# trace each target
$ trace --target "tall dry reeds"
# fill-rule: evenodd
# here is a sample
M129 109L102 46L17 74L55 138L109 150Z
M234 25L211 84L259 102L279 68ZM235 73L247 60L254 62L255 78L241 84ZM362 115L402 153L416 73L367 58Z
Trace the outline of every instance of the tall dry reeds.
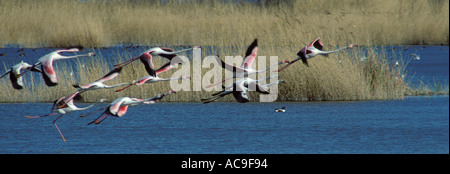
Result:
M69 47L73 46L96 47L108 46L118 43L158 44L177 45L244 46L248 40L255 38L262 39L274 46L291 46L306 42L319 36L327 40L334 45L340 45L350 42L366 41L375 44L389 45L396 44L449 44L449 0L378 0L372 1L350 0L316 0L266 1L266 3L225 3L221 1L190 1L186 2L172 1L165 3L157 1L121 1L117 0L101 1L74 1L70 0L16 1L0 0L0 20L3 24L0 30L0 47L11 43L23 45L27 47Z
M319 56L309 61L310 67L305 66L300 62L294 64L278 74L279 78L285 80L286 83L280 84L278 90L278 101L325 101L391 99L400 99L411 90L401 76L405 71L406 64L402 64L398 67L390 64L384 56L383 51L376 51L371 48L363 48L369 51L362 51L357 48L330 55L327 57ZM80 59L76 61L75 66L63 61L55 62L56 72L58 76L59 85L55 87L47 87L42 80L38 80L33 76L28 75L24 77L27 88L19 91L12 88L8 78L0 79L0 94L1 102L50 102L63 96L67 96L77 90L71 86L76 83L84 85L99 79L113 68L112 64L119 63L136 56L128 53L118 53L112 58L108 58L109 63L100 53L95 59ZM166 92L171 89L170 82L160 82L137 86L133 86L119 93L113 91L120 88L89 91L82 94L85 102L95 102L101 98L105 98L111 101L119 97L125 96L141 98L151 97L157 94ZM204 88L200 91L193 91L193 83L200 83L195 79L190 79L190 91L181 91L166 98L165 101L182 102L199 102L201 98L209 98L214 91L208 91ZM110 85L136 80L147 75L143 65L138 61L123 68L119 77L106 83ZM295 58L292 53L296 52L298 48L282 49L275 47L261 45L257 55L266 56L267 68L269 64L269 56L280 55L279 60L291 60ZM210 52L220 52L224 55L239 55L245 52L246 47L233 48L225 47L202 50L202 57L208 56ZM159 76L169 78L185 64L177 68L161 74ZM167 62L165 59L154 58L157 68ZM251 101L259 101L259 94L255 92L250 92ZM193 77L193 61L191 60L189 76ZM213 67L201 69L202 77ZM231 95L219 101L235 101ZM255 67L259 64L257 59L254 65L255 70L263 67ZM270 72L267 72L266 77L270 77Z
M420 0L379 0L373 1L347 0L331 1L327 0L269 1L265 3L224 3L220 1L194 1L190 3L150 1L73 1L69 0L17 1L0 0L0 21L4 24L0 28L0 47L10 44L20 44L26 47L65 47L82 46L87 48L109 46L120 43L151 44L170 46L187 45L200 45L204 47L203 56L212 55L231 56L242 55L250 42L255 38L259 39L259 55L268 56L278 56L280 60L293 60L299 49L316 38L321 37L327 49L352 43L365 46L399 44L449 44L449 0L424 1ZM369 47L368 54L362 53L357 48L331 55L327 58L319 56L311 60L309 68L298 62L279 74L280 78L286 80L285 84L280 85L278 99L282 101L395 99L402 98L410 89L401 77L405 68L394 68L384 56L383 52L375 51ZM79 61L76 66L78 73L70 75L74 68L63 61L56 65L60 85L50 88L31 76L25 76L25 81L30 87L19 91L11 88L7 78L0 79L1 102L49 102L74 92L73 83L78 82L83 85L96 80L112 69L99 54L97 58L87 62ZM170 89L169 83L162 82L138 87L134 86L119 93L108 90L89 91L84 94L86 102L94 102L101 98L106 98L111 101L120 96L146 98ZM146 75L145 71L139 63L133 63L125 68L119 77L107 84L113 84L138 79ZM212 92L201 91L183 92L168 96L165 101L198 101L202 98L209 97ZM113 61L120 62L135 56L124 53L117 53ZM221 101L233 101L232 96L227 96ZM252 93L250 97L256 101L258 95ZM170 78L170 72L161 76ZM361 61L362 56L368 58Z

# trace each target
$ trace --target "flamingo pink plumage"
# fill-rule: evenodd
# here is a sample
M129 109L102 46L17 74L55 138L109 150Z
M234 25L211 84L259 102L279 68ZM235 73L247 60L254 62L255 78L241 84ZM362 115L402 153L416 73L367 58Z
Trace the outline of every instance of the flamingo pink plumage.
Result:
M52 113L40 116L25 116L28 118L38 118L50 116L58 114L62 114L60 116L53 121L53 125L55 126L64 142L66 141L66 140L63 135L56 123L56 121L60 119L63 115L76 111L79 111L86 110L94 106L95 104L100 103L106 101L106 99L102 99L95 103L83 108L79 108L73 104L73 100L72 99L68 100L67 99L66 97L63 97L59 99L54 101L54 104L52 108ZM59 107L62 106L64 107Z
M38 69L27 63L23 61L21 61L21 62L17 64L12 66L9 71L8 71L0 77L1 78L7 75L8 74L10 74L10 80L14 89L19 89L17 90L23 89L24 86L23 81L23 77L18 75L20 74L22 69L28 69L32 71L39 72L41 72L42 71Z
M196 47L181 50L177 51L172 50L174 49L167 48L155 47L147 50L143 52L140 56L136 57L133 58L122 63L117 64L114 66L118 66L122 67L127 65L138 59L140 59L143 64L144 64L148 74L152 75L154 72L152 71L156 68L155 67L153 63L153 56L160 56L166 58L171 62L173 58L177 56L177 53L183 52L191 50L195 48L201 48L198 46L194 46Z
M64 52L77 52L80 50L76 48L71 48L73 49L69 49L57 50L50 53L41 57L36 64L35 64L31 67L33 68L36 66L41 65L41 68L43 76L44 81L47 86L56 86L57 84L57 77L55 71L53 67L53 61L57 60L66 59L76 58L85 56L89 57L91 56L95 56L95 54L94 53L90 53L81 55L69 56L64 56L59 53ZM21 76L27 72L28 71L26 71L19 75L20 76Z
M83 86L73 85L76 88L78 88L79 93L84 92L90 90L105 89L112 88L116 87L131 84L129 83L121 83L113 85L105 85L104 82L111 80L119 76L120 72L122 71L122 67L116 67L104 76L101 78L93 82Z
M233 94L233 95L237 102L242 103L250 102L249 101L247 94L247 92L250 88L251 91L256 91L263 94L269 94L268 87L279 84L281 81L278 80L274 83L267 84L263 85L260 85L259 82L267 80L273 78L278 78L278 76L272 76L265 79L259 80L252 79L247 77L246 78L242 78L233 83L233 84L226 87L221 91L216 93L212 94L213 96L209 98L205 99L201 99L201 100L204 104L212 102L229 94Z
M301 59L304 65L309 66L307 60L308 59L312 58L318 55L328 56L328 54L334 53L347 48L352 48L357 46L353 44L351 44L345 47L342 47L332 51L324 51L323 49L323 45L320 40L320 38L317 38L312 42L301 49L297 54L299 57L294 60L290 62L286 65L277 71L279 71L279 72L283 70L292 64Z
M191 78L188 76L173 78L162 78L158 77L159 74L167 71L175 67L172 64L176 62L168 62L157 70L155 71L151 71L155 73L150 74L149 72L149 75L142 78L136 81L130 82L129 85L125 86L125 87L115 91L118 92L119 92L124 90L128 88L133 85L135 85L139 86L144 84L145 83L156 83L154 82L164 81L177 80L181 79L182 80Z
M168 92L163 94L159 94L151 98L146 99L142 99L126 97L122 97L115 100L114 100L98 118L87 124L89 125L95 123L95 124L99 124L105 119L109 116L112 116L121 117L126 113L129 106L133 106L141 104L152 104L160 100L165 96L176 93L172 90ZM84 117L88 115L86 115L81 116ZM91 114L93 113L88 113Z
M266 69L260 70L256 70L252 68L251 67L253 63L257 56L258 48L257 39L255 39L252 43L247 49L244 60L242 62L241 66L239 67L234 66L226 63L218 57L215 57L217 61L222 67L223 68L229 71L233 72L233 77L229 78L226 79L220 82L215 84L209 85L206 87L212 87L223 83L228 80L235 78L240 78L245 77L251 74L255 74L265 72L269 70L274 67L284 63L289 63L289 61L287 60L280 61L277 65L274 65Z

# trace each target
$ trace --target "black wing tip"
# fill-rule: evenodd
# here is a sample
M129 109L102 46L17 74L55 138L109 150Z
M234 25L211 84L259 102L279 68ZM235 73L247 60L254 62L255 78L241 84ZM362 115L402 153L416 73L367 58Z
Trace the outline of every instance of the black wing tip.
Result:
M257 41L257 39L255 39L249 46L247 49L245 56L247 57L248 56L252 53L253 49L257 47L258 46Z
M80 88L80 87L79 83L76 83L71 85L75 88Z
M309 67L307 60L307 59L302 57L302 59L301 59L304 65L307 65L305 66Z
M258 39L257 38L251 43L252 44L248 47L252 49L258 46Z

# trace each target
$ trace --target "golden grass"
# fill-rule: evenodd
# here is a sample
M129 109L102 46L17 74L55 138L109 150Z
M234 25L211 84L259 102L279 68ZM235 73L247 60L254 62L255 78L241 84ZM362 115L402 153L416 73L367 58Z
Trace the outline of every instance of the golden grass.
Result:
M87 48L109 46L120 43L151 44L171 46L190 45L213 46L211 50L203 49L203 56L220 53L222 57L228 55L232 56L243 55L247 46L256 37L259 41L259 56L278 56L280 60L293 60L299 49L316 38L321 37L326 50L351 43L368 46L377 45L416 44L449 44L449 0L424 1L420 0L377 0L371 1L349 0L329 0L279 1L273 4L225 3L210 1L203 3L178 3L174 1L164 4L157 1L93 1L89 3L69 0L17 1L0 0L0 20L4 26L0 28L0 47L9 44L20 44L26 47L62 47L83 46ZM287 82L279 87L278 101L335 100L401 99L406 94L415 94L418 89L410 89L402 78L395 78L404 73L404 68L394 68L388 64L382 52L369 49L368 55L363 55L356 48L331 55L327 58L319 56L311 60L309 68L298 62L278 75ZM55 63L60 85L50 88L27 75L24 81L32 86L19 91L11 88L8 78L0 79L1 102L49 102L76 91L70 86L79 78L82 85L97 80L112 69L99 54L96 59L83 64L79 62L76 68L85 70L71 77L72 66L62 62ZM144 98L165 92L170 88L169 81L138 87L134 86L119 93L108 90L89 91L83 94L86 102L94 102L101 98L106 98L111 101L120 96ZM107 84L113 84L138 79L146 75L144 68L140 63L133 63L125 68L119 77ZM169 96L164 101L199 101L210 96L212 92L182 92ZM113 60L117 63L138 55L130 55L126 53L117 53ZM251 101L258 101L258 94L250 94ZM228 96L219 101L233 101L233 96ZM361 56L366 56L367 60L363 62L359 61ZM161 77L170 77L171 72L166 72ZM160 66L164 62L157 62Z
M73 46L96 47L108 46L118 43L158 44L179 45L244 46L250 40L257 38L264 40L271 46L291 46L305 43L319 36L326 40L332 45L342 45L351 42L367 42L378 45L409 44L449 44L449 0L443 0L424 1L420 0L377 0L371 1L349 0L327 0L281 1L277 3L266 4L244 3L225 3L213 1L190 3L178 3L171 1L166 4L155 1L93 1L85 2L68 0L16 1L0 0L0 20L3 24L0 30L0 47L11 43L23 45L27 47L69 47Z
M410 88L400 75L406 73L403 64L398 68L388 64L382 53L369 49L368 55L361 53L358 47L354 49L333 54L328 57L319 56L309 60L310 67L307 67L300 62L292 65L277 75L287 82L279 86L278 101L331 101L354 100L393 99L401 99L407 94L412 95L411 91L418 91ZM0 94L1 102L51 102L56 99L70 94L76 91L71 85L77 82L82 85L95 81L112 69L111 63L115 64L129 59L135 56L128 53L118 53L112 58L108 58L114 62L107 63L102 55L98 54L96 58L83 60L79 59L74 68L79 72L71 76L72 66L63 61L55 62L59 85L55 87L47 87L42 80L38 82L29 75L25 76L24 80L28 87L20 91L12 88L8 78L0 79L0 86L2 90ZM148 98L171 89L170 82L160 82L137 86L133 86L119 93L113 91L120 88L89 91L82 94L85 102L96 102L101 98L105 98L111 101L119 97L126 96L140 98ZM138 61L125 67L117 79L106 82L111 85L136 80L147 75L143 65ZM181 91L174 95L168 96L164 101L179 102L199 102L201 98L208 98L215 91L209 92L203 89L199 91L192 91L192 85L194 78L190 80L190 91ZM282 55L291 55L296 52L296 48L280 50L276 47L260 46L259 56L267 55L267 63L269 63L269 56L280 53ZM228 47L221 47L213 50L228 55L235 55L245 51L245 47L239 48L235 51ZM162 74L159 76L169 78L184 65L180 65L178 68ZM259 101L259 94L255 92L250 92L251 101ZM154 63L159 67L168 60L156 58ZM235 101L231 95L218 101ZM211 68L202 68L202 77ZM212 50L202 49L202 57ZM364 56L368 57L363 62L359 59ZM288 60L292 60L296 56L289 56ZM279 57L279 61L286 59ZM268 71L266 77L271 76ZM191 64L191 76L193 69ZM254 66L259 63L255 61Z

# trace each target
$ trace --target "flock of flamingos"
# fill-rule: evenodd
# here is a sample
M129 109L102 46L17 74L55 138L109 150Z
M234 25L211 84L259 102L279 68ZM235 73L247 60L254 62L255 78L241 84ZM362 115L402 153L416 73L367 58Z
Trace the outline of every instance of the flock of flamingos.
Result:
M66 140L55 122L66 114L76 111L86 110L98 103L107 101L103 98L96 103L83 108L80 108L74 105L73 99L86 91L113 88L121 86L125 87L115 91L119 92L133 85L142 85L145 83L183 79L189 79L189 76L168 79L158 77L159 74L174 68L174 62L183 63L179 61L172 61L177 58L178 53L187 51L200 47L196 46L195 47L178 51L168 48L154 47L145 51L140 55L122 63L114 65L116 67L101 78L91 83L81 86L78 84L72 85L78 90L68 96L62 97L55 100L50 113L42 116L25 116L28 118L37 118L50 116L58 114L61 115L52 122L65 142ZM251 68L252 64L256 57L258 49L256 38L248 48L241 66L237 67L226 63L218 57L215 58L223 68L233 72L233 77L216 84L210 85L209 87L220 84L236 77L236 81L231 85L224 87L222 91L212 94L212 98L202 99L202 103L209 103L232 93L238 103L250 102L246 93L250 89L267 95L270 85L277 85L284 80L278 80L273 83L259 85L258 82L275 77L271 77L261 80L250 79L247 75L265 72L273 67L262 70L255 70ZM64 56L59 53L64 52L79 52L77 48L57 50L39 58L37 63L31 65L22 61L10 67L12 68L0 77L1 78L9 74L13 89L19 90L24 88L22 75L30 71L41 73L46 85L50 87L58 85L57 76L53 67L53 61L74 58L95 56L94 53L70 56ZM129 106L133 106L141 104L152 104L160 100L165 96L176 93L171 90L165 93L159 94L150 98L144 99L125 97L121 97L115 100L106 107L82 116L83 117L104 110L100 116L88 124L99 124L109 116L121 117L126 113ZM327 55L347 48L351 48L357 46L352 44L332 51L324 51L320 38L318 38L304 47L297 53L298 57L291 61L286 60L279 62L276 66L286 63L288 64L275 71L282 71L292 64L300 60L307 66L309 66L307 60L318 55ZM127 83L122 83L110 86L103 83L113 79L119 75L123 67L138 59L142 62L148 75L140 79ZM155 67L153 63L153 56L160 56L171 61L157 69ZM275 110L277 112L284 112L284 108Z

